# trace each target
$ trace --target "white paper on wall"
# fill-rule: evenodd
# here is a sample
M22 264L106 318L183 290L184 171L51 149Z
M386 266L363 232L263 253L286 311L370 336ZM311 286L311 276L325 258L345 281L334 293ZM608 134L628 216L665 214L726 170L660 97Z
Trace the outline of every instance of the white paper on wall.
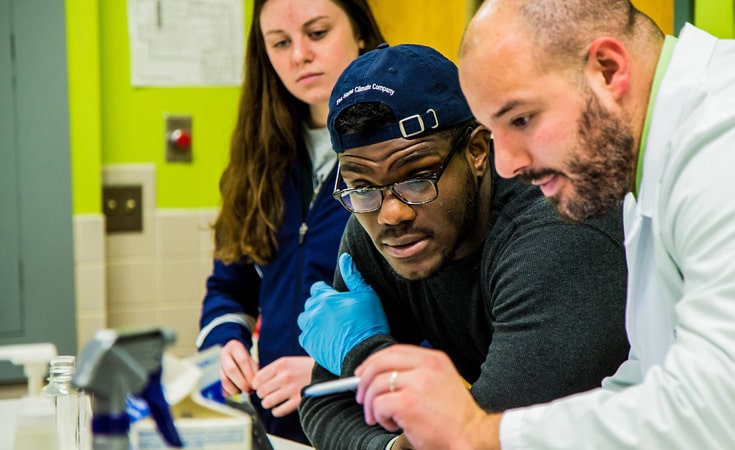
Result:
M241 84L244 46L244 25L243 0L128 0L127 6L131 73L131 84L136 87L213 86L237 86Z

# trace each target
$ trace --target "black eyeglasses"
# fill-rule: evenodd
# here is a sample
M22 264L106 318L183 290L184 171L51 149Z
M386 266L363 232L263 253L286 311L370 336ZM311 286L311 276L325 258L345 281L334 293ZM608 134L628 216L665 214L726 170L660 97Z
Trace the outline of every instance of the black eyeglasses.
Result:
M337 200L349 211L355 213L366 213L378 210L382 206L384 190L389 190L398 199L404 203L411 205L419 205L431 202L438 197L438 188L437 183L451 159L457 150L465 146L473 128L468 128L462 136L452 146L448 154L437 171L431 174L387 185L344 189L338 190L340 175L336 177L333 197Z

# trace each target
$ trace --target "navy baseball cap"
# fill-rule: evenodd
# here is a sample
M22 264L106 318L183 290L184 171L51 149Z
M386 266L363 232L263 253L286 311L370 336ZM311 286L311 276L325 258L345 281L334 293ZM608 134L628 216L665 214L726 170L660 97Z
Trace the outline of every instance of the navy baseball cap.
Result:
M399 138L413 138L451 128L474 118L460 87L457 68L454 63L432 48L423 45L407 44L392 46L381 44L376 49L366 52L350 63L338 79L331 93L327 123L333 149L338 153L353 148ZM339 135L333 126L341 112L354 105L373 102L383 103L392 110L399 121L369 132Z

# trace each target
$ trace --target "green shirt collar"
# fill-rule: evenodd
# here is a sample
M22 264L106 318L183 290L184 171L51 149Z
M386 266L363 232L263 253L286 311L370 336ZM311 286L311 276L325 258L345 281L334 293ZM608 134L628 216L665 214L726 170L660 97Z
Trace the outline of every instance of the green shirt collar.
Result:
M635 195L638 196L643 170L643 163L651 118L656 99L661 82L666 72L674 50L678 38L667 35L665 39L657 67L654 78L650 96L639 149L636 176Z

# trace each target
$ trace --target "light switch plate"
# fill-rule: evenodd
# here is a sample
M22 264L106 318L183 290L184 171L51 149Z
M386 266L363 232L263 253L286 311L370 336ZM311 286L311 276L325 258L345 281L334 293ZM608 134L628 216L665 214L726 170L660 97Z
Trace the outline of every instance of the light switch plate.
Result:
M121 232L142 232L143 228L142 211L143 211L142 198L142 186L138 185L117 185L113 186L103 186L103 212L105 215L106 233Z

